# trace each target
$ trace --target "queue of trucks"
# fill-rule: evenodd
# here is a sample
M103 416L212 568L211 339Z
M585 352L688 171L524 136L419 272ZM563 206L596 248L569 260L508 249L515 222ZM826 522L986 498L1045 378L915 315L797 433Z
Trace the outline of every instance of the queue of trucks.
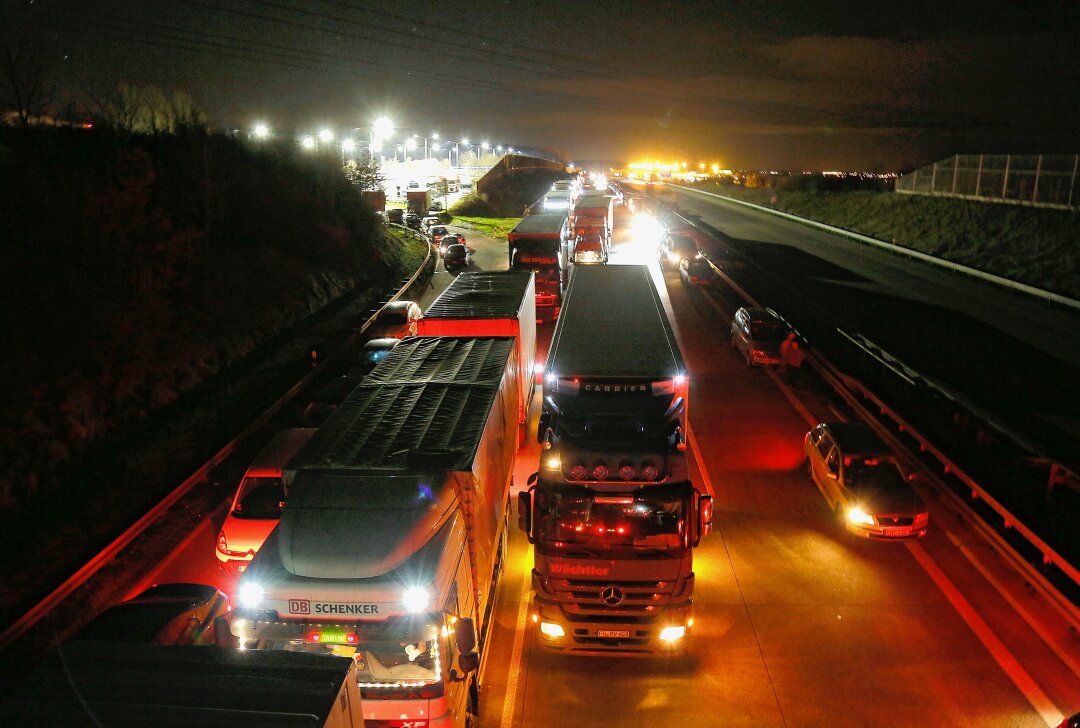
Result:
M474 723L489 654L496 587L506 559L509 522L516 504L516 523L533 545L531 620L539 645L554 652L582 654L672 654L682 650L692 626L693 551L712 526L712 500L691 482L687 454L688 373L649 271L643 266L573 266L573 225L587 218L600 221L610 241L611 197L579 195L576 209L526 216L508 236L509 271L461 274L418 320L417 334L400 341L316 428L296 431L287 459L249 470L248 478L263 478L279 500L277 521L269 505L263 514L265 542L248 544L224 528L217 549L237 560L237 607L217 634L221 647L248 657L244 670L232 659L182 657L188 671L208 670L221 681L265 668L276 676L295 668L297 680L276 688L282 698L295 689L310 697L314 726L464 726ZM515 457L528 429L530 405L537 388L543 393L537 435L541 449L536 471L525 484L513 484ZM288 662L315 655L340 657L340 673L323 674L321 693L302 686L312 664ZM545 364L537 363L537 323L556 322Z

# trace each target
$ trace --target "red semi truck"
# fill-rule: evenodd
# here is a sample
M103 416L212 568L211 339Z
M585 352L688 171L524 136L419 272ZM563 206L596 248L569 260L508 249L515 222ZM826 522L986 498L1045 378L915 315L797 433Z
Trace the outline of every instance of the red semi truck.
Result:
M517 340L519 401L518 405L519 445L523 443L528 426L528 408L535 388L536 348L536 314L534 274L530 271L485 271L460 274L451 284L431 305L418 322L418 336L513 336Z
M569 238L569 226L565 211L530 215L522 219L508 235L509 268L516 271L530 270L535 273L536 313L537 323L554 321L558 316L568 275L568 264L567 245Z
M530 488L519 495L519 524L534 545L532 621L537 627L539 644L550 650L578 654L642 654L681 651L692 624L693 550L712 525L712 499L691 483L686 451L688 373L649 271L645 266L576 266L546 362L538 437L542 447L539 472L530 479ZM597 316L597 300L604 303L604 316Z

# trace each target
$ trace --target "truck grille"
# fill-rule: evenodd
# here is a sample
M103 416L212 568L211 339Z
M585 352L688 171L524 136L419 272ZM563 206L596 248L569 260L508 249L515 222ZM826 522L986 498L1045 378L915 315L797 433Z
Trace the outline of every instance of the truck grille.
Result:
M562 604L567 618L573 621L651 622L664 606L670 602L676 585L676 581L623 581L606 583L597 581L552 579L550 583L558 601Z

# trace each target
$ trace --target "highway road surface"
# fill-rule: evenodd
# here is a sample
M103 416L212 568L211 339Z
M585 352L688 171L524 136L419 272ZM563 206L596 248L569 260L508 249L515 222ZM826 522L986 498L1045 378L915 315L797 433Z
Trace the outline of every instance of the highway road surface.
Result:
M1080 642L1033 593L1019 605L1006 602L991 581L1007 587L1022 579L931 493L931 534L914 544L860 542L839 527L803 468L802 439L812 421L845 416L828 395L805 384L793 390L770 371L748 369L727 345L730 310L656 266L654 242L631 237L625 211L620 211L611 263L650 263L690 370L692 446L696 481L716 497L715 529L695 554L695 620L684 657L627 659L552 655L541 650L528 621L530 547L520 532L512 528L509 561L500 586L481 699L481 725L485 728L532 727L663 726L966 726L1024 728L1047 725L1080 706L1080 676L1074 670ZM195 580L231 587L217 570L212 544L223 513L209 515L198 529L148 577L148 581ZM505 243L466 230L477 270L506 267ZM519 488L536 468L540 450L531 442L519 452L514 481ZM441 270L421 303L425 306L451 279ZM1057 652L1035 633L1034 623L1055 631Z

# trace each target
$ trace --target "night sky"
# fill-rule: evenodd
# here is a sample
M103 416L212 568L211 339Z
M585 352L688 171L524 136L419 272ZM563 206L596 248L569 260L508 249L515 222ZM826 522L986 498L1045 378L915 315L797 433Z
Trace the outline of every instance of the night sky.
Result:
M65 101L123 80L189 90L217 128L247 128L264 120L280 133L294 134L328 125L338 129L368 126L377 115L389 115L402 132L551 148L571 159L679 159L742 168L891 170L918 165L958 152L1073 153L1080 151L1080 2L801 2L794 0L635 2L604 0L481 3L331 0L1 0L0 35L9 43L38 47Z

